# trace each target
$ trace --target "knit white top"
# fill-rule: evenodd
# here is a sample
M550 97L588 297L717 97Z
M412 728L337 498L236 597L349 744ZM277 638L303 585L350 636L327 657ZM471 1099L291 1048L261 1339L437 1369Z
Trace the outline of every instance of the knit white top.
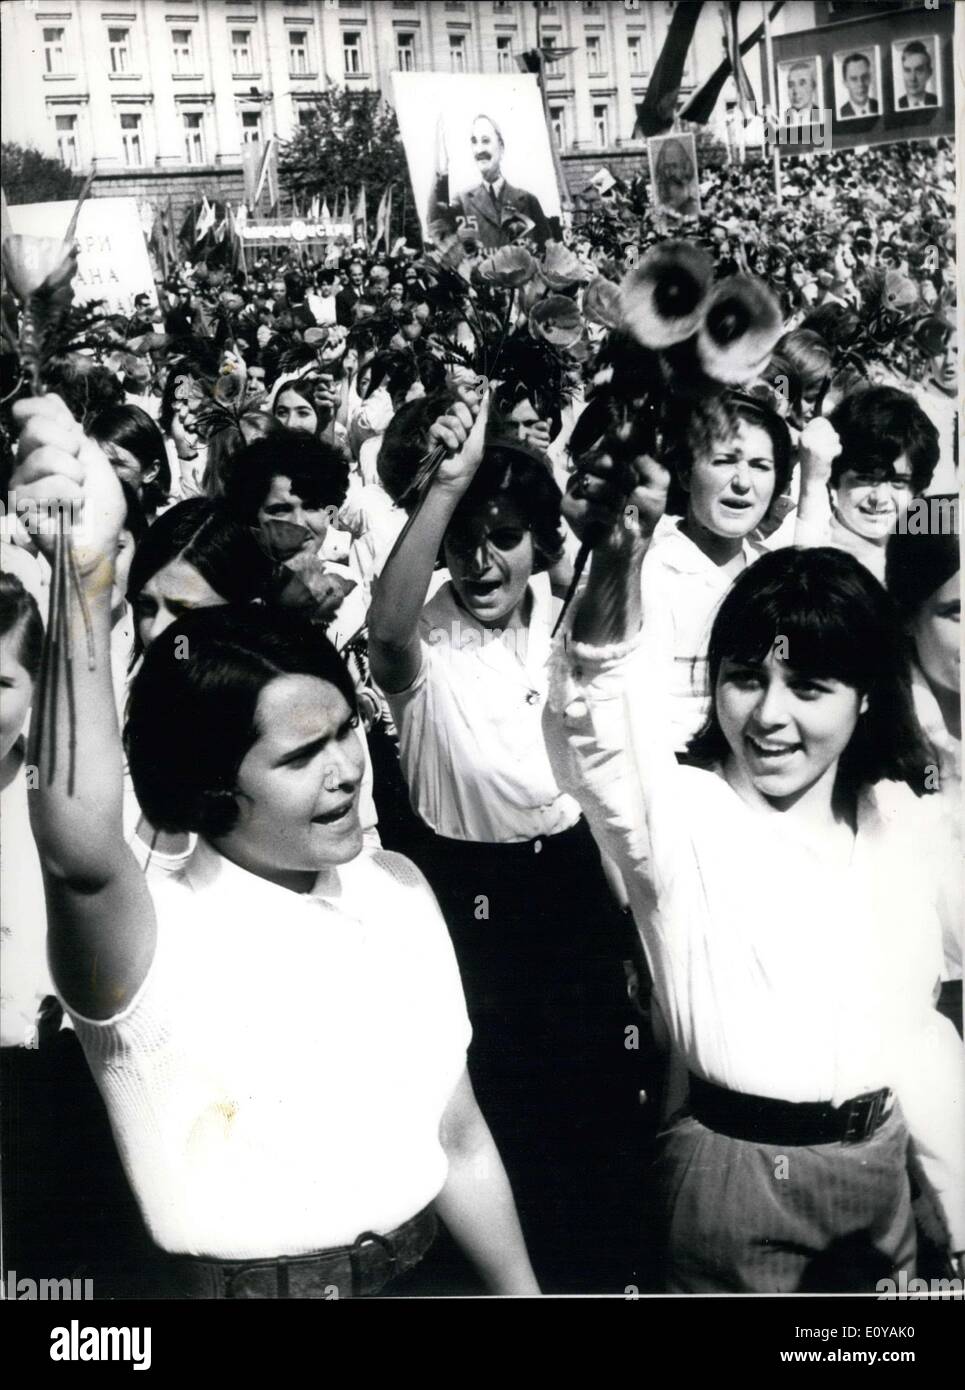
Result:
M185 869L172 879L149 884L159 920L157 947L148 975L131 1004L107 1022L74 1018L89 1064L105 1099L122 1159L153 1239L166 1251L229 1259L295 1255L351 1243L364 1231L388 1232L421 1210L444 1186L448 1164L439 1139L440 1120L464 1069L470 1031L458 971L443 918L419 870L400 856L376 851L320 876L311 894L298 894L272 884L224 859L202 840Z

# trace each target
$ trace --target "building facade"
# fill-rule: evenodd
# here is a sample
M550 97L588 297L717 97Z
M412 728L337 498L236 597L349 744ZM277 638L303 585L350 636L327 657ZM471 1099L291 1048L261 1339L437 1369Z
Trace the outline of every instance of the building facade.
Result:
M39 149L77 169L95 168L94 195L167 196L182 204L201 194L240 199L242 146L288 138L308 114L312 94L336 83L354 90L379 89L390 100L392 70L514 73L520 53L537 46L575 50L545 69L549 119L572 188L603 163L624 174L640 163L644 144L632 139L636 105L642 101L674 8L663 0L482 0L458 4L443 0L2 0L2 138ZM723 56L720 6L704 4L684 75L684 95L709 76ZM813 25L815 4L791 0L775 20L775 33ZM745 60L752 83L761 91L757 49ZM760 21L761 4L750 0L742 32ZM721 109L737 96L728 83Z

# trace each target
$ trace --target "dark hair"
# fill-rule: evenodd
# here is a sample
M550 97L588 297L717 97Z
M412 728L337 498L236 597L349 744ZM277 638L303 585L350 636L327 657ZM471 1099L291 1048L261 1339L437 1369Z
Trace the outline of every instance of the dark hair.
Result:
M292 491L309 508L340 507L346 497L349 479L349 466L343 455L332 445L303 433L282 429L268 438L256 440L236 454L224 480L224 501L233 516L246 526L255 527L258 523L257 515L270 489L272 479L278 476L289 477Z
M849 394L831 413L830 422L841 440L841 450L831 466L831 487L838 485L844 472L853 469L863 474L890 474L894 463L901 455L907 455L911 466L912 489L915 495L921 494L930 482L940 455L939 435L935 426L911 395L892 386L873 385Z
M124 401L124 389L118 377L106 367L81 356L70 355L50 363L46 373L47 388L61 397L76 420L82 423L112 405L119 404Z
M394 404L401 405L407 392L419 377L418 361L411 350L386 350L378 351L360 370L360 375L367 371L369 378L366 399L382 385L387 390Z
M959 498L955 495L928 497L927 502L935 505L939 516L952 515L952 527L921 533L908 528L889 537L886 560L886 586L903 621L909 623L913 621L922 605L960 570L961 562L959 538Z
M16 632L18 639L17 659L32 681L36 681L40 670L44 637L44 626L36 601L17 576L0 570L0 637L5 637L12 632Z
M382 486L393 501L397 502L412 482L430 449L429 430L436 419L446 412L456 398L449 389L442 389L405 403L395 412L384 433L377 460L377 471Z
M846 305L829 300L808 313L800 326L801 331L809 331L818 335L831 349L848 347L856 338L861 326L859 316Z
M333 645L314 627L288 611L224 606L194 611L169 626L151 646L131 687L124 741L138 803L153 826L166 832L191 831L214 838L228 833L237 821L236 779L242 761L259 736L257 706L262 690L276 677L292 673L313 676L335 686L355 715L357 698L351 676Z
M193 498L177 504L158 518L136 546L128 578L127 596L132 605L153 576L175 559L182 559L193 566L215 592L230 603L247 603L268 596L274 570L251 533L230 515L220 500Z
M793 456L790 432L781 417L763 401L742 391L728 390L719 395L695 401L687 400L671 410L667 423L665 453L665 463L672 474L666 510L670 515L687 515L688 494L680 478L690 471L697 456L710 450L716 440L734 434L740 421L765 429L771 441L774 453L775 478L772 502L784 493L790 481L793 467Z
M792 667L797 671L839 680L867 697L868 706L839 762L838 784L855 795L864 787L885 779L904 781L919 795L923 792L929 755L913 709L906 642L892 601L866 567L848 553L825 547L807 549L789 547L765 554L739 576L723 600L712 625L708 651L708 677L712 698L705 725L689 744L688 753L696 762L706 765L722 762L730 752L716 713L716 687L725 659L763 663L778 637L786 638Z
M828 344L818 333L807 328L798 328L784 335L776 345L775 351L783 356L790 364L800 380L803 398L815 397L829 378L832 368L832 355Z
M284 428L273 416L264 412L256 405L244 411L238 418L227 420L224 425L209 432L203 484L205 495L212 498L223 497L225 488L225 480L235 458L249 444L260 438L277 438L283 434Z
M293 376L281 386L274 382L271 406L271 417L277 421L276 410L281 396L289 391L295 392L311 406L316 418L316 424L319 425L319 410L315 403L314 394L316 382L311 375L298 377ZM309 345L305 345L308 351L307 361L315 362L315 352Z
M156 470L155 477L141 486L140 493L146 511L152 515L167 499L171 490L171 475L163 434L152 418L139 406L124 403L112 406L100 412L87 424L86 433L102 445L112 444L125 449L135 456L143 471Z
M932 65L932 59L930 51L924 43L919 40L913 40L906 45L902 51L902 62L907 55L917 56L916 55L924 56L928 59L930 69Z
M483 461L450 520L443 541L483 508L503 496L518 508L533 539L535 555L533 572L537 573L550 567L558 561L562 553L564 541L561 523L562 494L544 460L535 451L513 439L502 440L498 436L487 443Z
M860 61L866 63L871 68L871 62L867 54L857 51L848 55L844 60L841 66L842 75L846 77L847 67L855 61Z
M183 354L170 363L161 398L158 420L159 427L166 434L170 434L175 408L175 393L180 381L192 378L203 385L210 386L217 377L219 369L219 354L208 340L193 340L191 354Z
M140 498L131 485L125 481L121 480L121 487L126 507L123 527L132 537L135 545L139 544L149 529L149 524Z

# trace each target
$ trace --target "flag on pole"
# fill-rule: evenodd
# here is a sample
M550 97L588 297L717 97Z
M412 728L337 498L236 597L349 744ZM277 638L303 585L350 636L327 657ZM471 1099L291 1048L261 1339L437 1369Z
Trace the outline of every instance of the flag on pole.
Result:
M382 239L388 236L387 230L391 193L390 194L391 185L387 185L380 200L376 216L376 220L374 244L377 247Z
M724 85L732 70L731 59L728 55L711 75L692 96L679 113L681 118L695 123L706 124L710 119ZM739 52L743 57L764 38L764 24L760 23L739 45ZM784 6L784 0L776 0L767 15L770 22Z
M738 27L739 0L728 0L727 4L722 6L721 13L724 25L725 45L727 54L738 95L738 101L742 115L747 117L755 103L754 91L741 60L741 54Z
M351 224L352 220L351 207L349 193L347 186L345 186L341 222Z
M178 237L171 195L168 194L166 204L166 226L169 250L169 261L175 268L180 260L180 254Z
M358 197L353 222L353 235L367 246L368 242L367 229L367 196L366 187L363 182Z
M390 185L388 192L388 201L386 213L385 236L385 244L386 252L390 253L390 245L393 203L393 185Z
M320 201L317 192L312 198L308 214L311 221L317 222L320 217Z
M275 150L276 138L273 134L268 140L262 156L253 197L253 204L257 204L265 187L266 181L268 185L269 203L273 204L277 199L275 172L273 168L276 157Z
M216 215L213 206L209 203L205 194L203 194L201 210L196 219L194 239L195 243L201 241L214 225Z
M634 138L655 136L671 128L676 112L676 106L688 52L703 5L703 0L692 0L692 4L676 4L662 49L656 63L643 103L637 106L637 118L633 133Z
M319 216L320 220L325 224L330 224L332 220L332 217L326 197L322 202L321 210Z

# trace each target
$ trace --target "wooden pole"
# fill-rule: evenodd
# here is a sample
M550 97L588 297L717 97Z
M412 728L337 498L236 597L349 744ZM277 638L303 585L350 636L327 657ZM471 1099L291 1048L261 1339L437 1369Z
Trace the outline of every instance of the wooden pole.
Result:
M780 160L778 148L778 138L780 130L780 113L778 109L778 96L772 37L768 7L769 0L762 0L762 6L764 22L768 97L774 124L774 136L772 152L772 163L776 206L780 209L783 205Z

